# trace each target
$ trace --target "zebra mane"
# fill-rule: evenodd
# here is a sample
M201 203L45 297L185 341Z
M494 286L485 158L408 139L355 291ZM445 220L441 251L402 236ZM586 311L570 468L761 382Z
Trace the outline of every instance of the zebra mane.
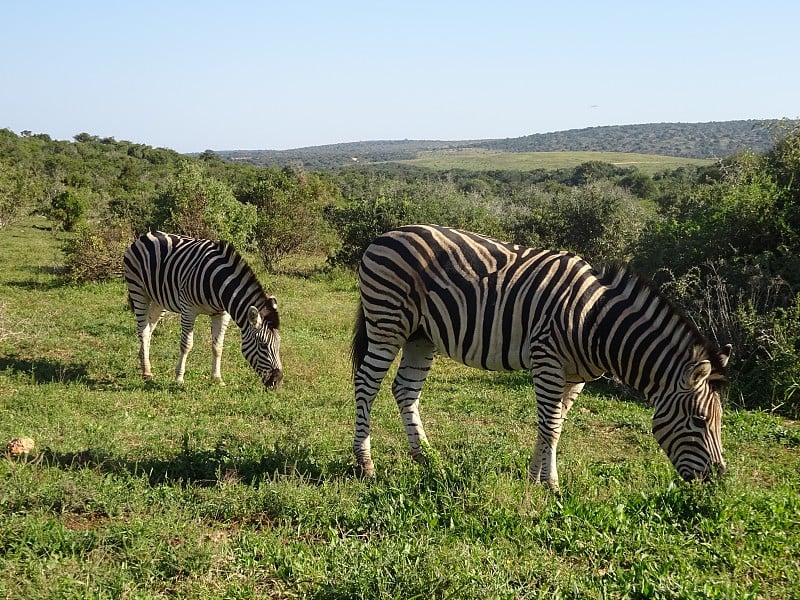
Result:
M622 263L608 263L594 269L599 281L604 285L622 288L632 284L633 295L638 296L644 294L669 306L672 311L679 316L683 327L692 338L693 344L693 356L696 361L706 359L710 361L713 372L719 375L723 381L727 381L727 374L720 351L715 344L704 335L682 307L678 305L670 298L648 277L632 270L629 266Z
M233 262L243 265L242 274L248 279L248 283L251 283L257 287L262 297L267 297L268 295L259 279L247 261L236 248L232 243L226 240L219 240L215 242L221 252Z

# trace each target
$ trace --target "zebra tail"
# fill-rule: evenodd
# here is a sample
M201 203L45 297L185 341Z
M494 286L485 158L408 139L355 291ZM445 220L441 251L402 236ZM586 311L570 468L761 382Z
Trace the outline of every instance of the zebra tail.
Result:
M351 351L352 368L354 378L357 371L367 354L368 341L365 316L361 300L359 300L353 332L353 337Z

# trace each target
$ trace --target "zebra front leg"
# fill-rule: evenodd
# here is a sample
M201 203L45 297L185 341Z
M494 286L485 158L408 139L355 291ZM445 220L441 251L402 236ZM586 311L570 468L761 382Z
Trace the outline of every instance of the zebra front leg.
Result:
M187 358L193 347L193 332L196 315L192 310L186 310L181 312L181 335L180 354L178 362L175 368L175 379L178 384L183 384Z
M418 338L409 341L404 345L400 364L392 386L392 392L397 403L407 436L412 458L419 462L424 460L424 453L427 441L419 413L419 400L423 386L433 361L435 353L435 346L426 338Z
M227 312L222 313L211 317L212 331L212 356L211 373L212 379L218 382L222 386L226 386L221 375L221 361L225 334L231 318Z
M534 454L529 466L529 479L536 483L545 482L551 490L555 491L559 489L557 466L557 448L563 425L564 417L571 406L580 389L575 390L579 385L582 390L582 384L565 384L560 369L553 368L546 370L541 370L533 375L536 391L538 420L537 439ZM563 404L566 398L569 405Z

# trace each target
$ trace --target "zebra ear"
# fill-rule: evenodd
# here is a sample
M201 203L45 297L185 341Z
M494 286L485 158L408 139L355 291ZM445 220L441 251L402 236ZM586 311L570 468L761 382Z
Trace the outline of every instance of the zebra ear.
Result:
M726 367L732 352L732 344L727 344L719 351L719 356L721 360L722 368Z
M689 365L687 372L687 384L690 389L694 389L701 385L711 374L711 363L707 359L702 361Z
M250 306L247 312L247 318L249 323L253 328L257 329L261 329L262 319L259 310L254 306Z

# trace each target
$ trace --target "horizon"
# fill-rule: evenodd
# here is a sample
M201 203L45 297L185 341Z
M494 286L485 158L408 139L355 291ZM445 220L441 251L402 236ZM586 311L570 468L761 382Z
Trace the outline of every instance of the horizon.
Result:
M224 153L231 152L288 152L332 146L342 146L364 144L387 143L456 143L512 140L534 136L586 131L597 129L680 124L681 125L698 125L718 123L753 122L778 122L783 121L796 122L800 119L780 118L750 118L748 119L716 120L696 122L668 121L645 123L634 123L614 125L602 125L526 134L502 138L464 139L433 139L411 138L387 139L369 139L327 143L319 145L280 149L266 148L225 148L213 149L209 148L199 151L182 152L167 146L156 146L147 142L120 138L114 135L102 136L86 131L78 132L68 139L55 137L47 132L38 132L30 130L22 130L31 136L40 135L48 135L52 140L67 142L74 142L76 137L86 134L100 139L110 138L116 141L142 145L169 150L188 155L206 152ZM22 136L22 132L16 131L15 135Z

